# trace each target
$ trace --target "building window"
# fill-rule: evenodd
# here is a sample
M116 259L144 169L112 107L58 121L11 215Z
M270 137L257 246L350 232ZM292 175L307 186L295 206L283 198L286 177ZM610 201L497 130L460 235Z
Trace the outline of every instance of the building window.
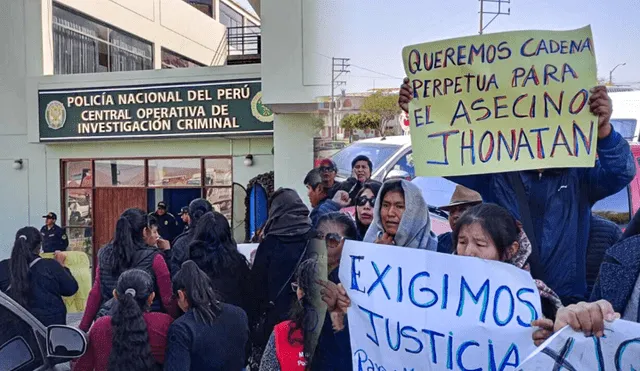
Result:
M91 18L71 11L54 4L53 11L53 36L54 74L70 74L104 72L144 70L153 69L153 51L152 44L127 33L116 29Z
M99 248L108 243L113 236L116 222L121 212L129 208L139 208L149 212L155 211L155 206L160 201L164 201L168 204L170 212L181 222L177 214L182 206L187 206L191 200L202 197L210 201L214 209L222 214L233 224L233 204L232 157L193 157L189 158L159 158L62 160L62 207L61 226L66 229L69 239L69 250L86 252L93 264Z
M162 48L162 69L177 68L181 68L200 67L204 66L204 65L164 48Z
M192 6L204 13L213 18L215 18L214 10L212 5L214 0L183 0L188 3Z
M220 11L220 17L219 21L229 29L230 28L229 34L231 35L235 33L241 33L241 29L237 29L243 27L244 27L244 17L238 12L223 2L222 1L219 3Z

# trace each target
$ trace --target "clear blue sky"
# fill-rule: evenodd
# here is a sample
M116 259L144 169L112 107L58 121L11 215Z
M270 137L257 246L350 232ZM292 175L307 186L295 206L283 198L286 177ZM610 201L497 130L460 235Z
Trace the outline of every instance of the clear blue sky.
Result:
M346 92L364 91L374 87L399 87L402 77L404 73L400 51L406 45L477 34L479 27L479 2L474 0L429 1L425 0L313 0L322 5L321 20L317 23L323 37L317 42L318 80L330 81L331 60L320 55L351 58L351 76L347 78ZM614 72L614 83L640 83L640 2L635 0L513 0L506 6L511 8L511 15L497 17L484 33L534 29L565 30L574 29L590 24L594 35L599 77L608 78L610 70L619 63L628 63ZM485 2L487 8L496 6Z

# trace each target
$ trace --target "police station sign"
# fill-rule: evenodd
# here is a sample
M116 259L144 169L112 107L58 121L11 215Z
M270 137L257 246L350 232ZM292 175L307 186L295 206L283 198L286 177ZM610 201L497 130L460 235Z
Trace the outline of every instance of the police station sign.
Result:
M40 140L44 142L55 141L161 138L172 137L273 134L273 114L262 102L261 84L259 80L236 80L220 82L207 82L100 88L53 90L39 90L39 126Z

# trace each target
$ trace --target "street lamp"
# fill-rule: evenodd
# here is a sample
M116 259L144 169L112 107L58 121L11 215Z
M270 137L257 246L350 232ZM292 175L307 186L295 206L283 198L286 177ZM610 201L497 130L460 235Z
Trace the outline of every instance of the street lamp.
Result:
M612 78L613 73L617 68L621 66L625 66L626 64L627 63L623 63L616 65L610 72L609 84L612 85L613 85Z

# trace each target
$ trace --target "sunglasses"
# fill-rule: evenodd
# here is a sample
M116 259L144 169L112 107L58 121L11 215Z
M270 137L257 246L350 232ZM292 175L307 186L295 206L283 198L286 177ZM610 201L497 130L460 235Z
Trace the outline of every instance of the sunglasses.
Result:
M322 172L332 172L336 171L335 168L328 166L330 167L325 166L321 166L323 167L319 167L319 170Z
M297 292L297 291L299 287L298 283L297 282L293 282L292 281L291 286L293 292Z
M325 240L326 246L329 248L334 248L338 246L344 239L345 238L336 233L330 233L323 236L321 235L320 234L319 238Z
M374 207L375 201L375 197L369 198L368 198L365 196L361 196L361 197L357 199L357 206L365 206L368 202L371 207Z

